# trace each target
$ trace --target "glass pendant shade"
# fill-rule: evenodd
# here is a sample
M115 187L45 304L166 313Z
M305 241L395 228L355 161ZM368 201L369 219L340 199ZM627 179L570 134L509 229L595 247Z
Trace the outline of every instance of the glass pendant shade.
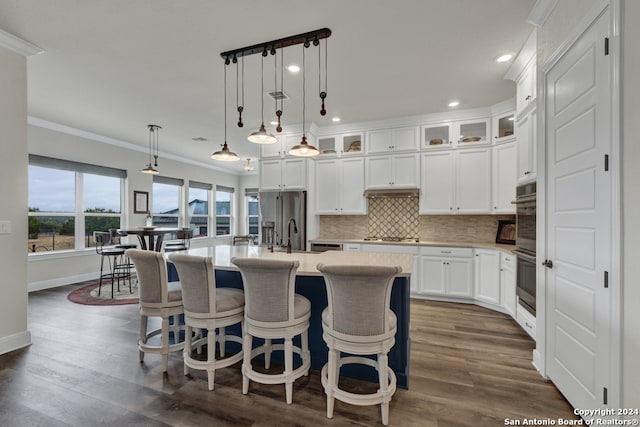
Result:
M244 170L249 172L254 170L254 166L250 164L250 160L251 159L247 158L247 163L243 166Z
M309 145L307 141L306 136L303 136L300 144L293 146L289 153L294 156L303 157L312 157L320 154L318 149L316 147Z
M226 161L236 161L240 160L236 153L230 151L226 142L226 140L222 147L222 150L217 151L212 154L211 158L215 160Z
M251 142L261 144L270 144L275 143L279 140L272 134L267 132L263 122L262 122L259 130L250 134L247 139Z

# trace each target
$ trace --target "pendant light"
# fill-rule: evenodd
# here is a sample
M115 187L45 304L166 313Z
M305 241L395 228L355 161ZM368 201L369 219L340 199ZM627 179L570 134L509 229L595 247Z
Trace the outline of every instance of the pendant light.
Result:
M261 104L261 124L259 130L250 134L247 139L251 142L261 144L272 144L278 142L277 138L272 134L267 132L264 125L264 58L267 54L266 47L262 54L261 59L261 90L260 94Z
M303 44L303 59L302 63L303 73L303 124L302 122L303 130L303 135L300 144L293 146L289 153L294 156L303 157L311 157L315 156L319 154L319 150L315 147L308 144L306 136L305 126L306 96L306 77L305 54L305 50L309 45L308 41Z
M251 158L246 158L247 162L243 167L244 170L249 172L254 170L254 166L251 164L250 163Z
M149 133L149 149L148 156L149 163L145 168L141 170L142 173L155 175L159 173L157 168L158 164L159 140L159 130L162 128L159 126L150 124L148 125ZM151 158L153 155L154 161L154 165L152 166Z
M215 160L226 161L236 161L240 160L236 153L230 151L226 140L227 138L227 72L227 62L224 65L224 144L222 144L222 150L217 151L212 154L211 158Z

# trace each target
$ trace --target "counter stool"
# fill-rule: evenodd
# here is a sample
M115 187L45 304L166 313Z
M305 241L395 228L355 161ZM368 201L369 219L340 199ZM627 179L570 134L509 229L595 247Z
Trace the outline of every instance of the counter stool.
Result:
M292 403L293 382L299 377L308 375L310 364L310 355L308 345L308 333L311 305L308 299L295 293L295 277L299 262L290 260L264 259L235 257L230 260L241 271L245 295L245 326L243 348L244 357L242 366L243 380L243 394L248 394L249 380L267 384L285 384L286 400L288 404ZM269 370L271 351L284 350L285 368L281 374L265 374L253 370L251 363L252 358L260 354L265 354L265 368ZM265 344L252 350L253 336L265 339ZM298 368L293 368L293 353L299 354L302 362ZM293 346L293 337L301 335L301 347ZM270 340L284 338L284 344L272 344Z
M111 280L111 297L114 298L114 282L117 281L119 292L120 288L120 280L129 279L129 288L131 292L131 270L129 264L124 261L125 248L120 248L112 246L107 247L111 242L111 236L109 232L94 231L93 234L95 245L96 253L101 256L100 273L100 278L98 292L99 296L101 293L101 287L104 279ZM109 271L105 273L104 269L105 258L107 259Z
M177 231L176 236L176 240L167 241L164 245L164 252L171 252L175 251L186 250L190 248L190 241L193 236L193 230L189 229L182 229Z
M390 308L390 299L394 276L401 272L401 267L344 265L328 265L318 264L317 268L324 276L328 299L328 305L322 314L323 337L329 349L328 360L321 372L321 381L327 396L327 418L333 418L334 399L360 406L381 404L382 424L388 425L389 403L396 388L396 378L394 373L388 366L387 354L394 344L397 327L397 318ZM353 394L339 388L339 371L341 366L346 364L363 364L374 367L378 372L380 388L373 394ZM377 360L362 357L366 355L377 355ZM341 357L341 351L353 356Z
M138 249L130 249L125 252L134 263L137 272L139 293L140 325L138 344L140 362L144 362L144 353L161 354L162 358L162 372L166 372L168 363L168 353L183 350L185 342L180 342L179 332L174 328L173 332L174 338L174 343L170 344L169 337L170 316L173 320L173 324L177 325L177 316L183 313L183 306L180 282L168 282L166 262L162 254L158 252ZM148 317L161 317L161 328L147 332L147 323ZM160 345L149 344L147 340L160 334L161 341Z
M185 318L185 338L183 355L184 361L184 375L189 374L189 368L207 371L209 390L213 390L215 370L229 366L241 360L243 356L242 350L225 358L225 342L230 341L242 344L242 336L225 334L225 327L240 323L242 328L244 317L244 293L238 289L216 287L215 274L212 257L208 257L180 254L172 254L168 257L176 267L182 286L182 294ZM193 348L200 348L203 343L207 343L207 360L203 361L192 357ZM207 336L198 338L192 342L193 328L207 329ZM217 360L215 356L216 341L219 345L221 359Z

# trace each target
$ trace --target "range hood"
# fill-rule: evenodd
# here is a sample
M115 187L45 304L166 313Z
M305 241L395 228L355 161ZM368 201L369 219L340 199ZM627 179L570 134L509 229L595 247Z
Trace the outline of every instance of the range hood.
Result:
M365 190L364 196L368 198L398 198L415 197L419 197L419 189L415 188L407 188L405 189L389 189L369 190Z

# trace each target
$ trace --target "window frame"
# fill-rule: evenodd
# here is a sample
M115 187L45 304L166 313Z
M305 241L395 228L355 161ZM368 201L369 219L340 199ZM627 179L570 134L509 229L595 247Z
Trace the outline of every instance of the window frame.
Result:
M152 225L162 227L170 227L170 224L160 223L156 222L160 218L176 218L175 227L179 228L183 224L185 192L184 180L180 179L154 175L151 190L151 195L150 212L152 216ZM157 184L174 186L178 187L177 214L156 213L155 210L156 203L155 196L155 185Z
M215 237L218 238L222 238L229 237L233 235L235 231L234 225L235 197L235 190L233 187L229 187L217 185L215 194L214 205L215 211L214 209ZM217 210L218 196L218 192L228 193L230 198L229 203L229 215L219 215ZM218 218L229 218L229 234L218 234Z
M212 229L211 225L215 223L215 216L212 212L212 200L214 197L213 190L213 185L194 181L189 181L186 191L187 191L186 205L187 207L186 223L190 229L193 229L191 222L193 218L206 218L207 231L206 235L196 235L194 230L194 238L204 238L212 236ZM191 214L191 210L188 208L191 201L190 192L191 188L196 189L205 190L207 195L207 214Z
M257 188L253 189L246 188L245 191L245 218L246 234L251 235L260 236L260 221L259 198L259 192ZM258 211L257 215L251 215L250 213L249 204L251 200L254 196L258 205ZM257 218L257 226L258 228L256 233L251 233L251 226L250 219L252 218Z

